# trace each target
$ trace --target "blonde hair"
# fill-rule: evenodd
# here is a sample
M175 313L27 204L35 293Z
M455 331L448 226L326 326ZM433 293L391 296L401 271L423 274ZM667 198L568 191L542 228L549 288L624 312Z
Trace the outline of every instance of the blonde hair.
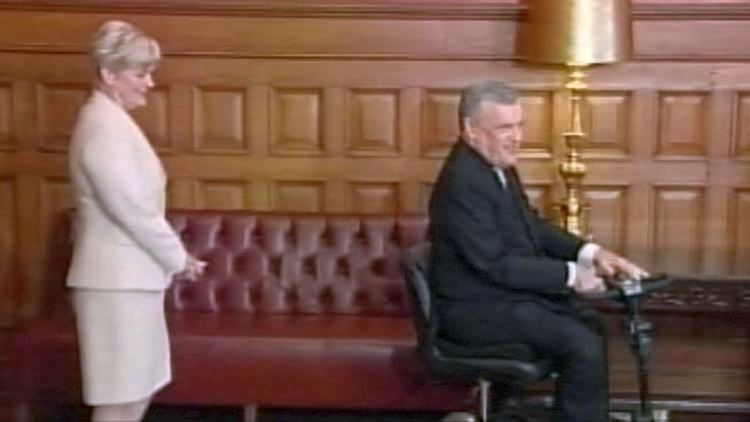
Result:
M91 43L89 54L94 65L98 68L103 68L113 72L117 72L126 69L147 69L155 67L161 57L160 47L157 41L129 23L117 20L111 20L104 23L95 34Z

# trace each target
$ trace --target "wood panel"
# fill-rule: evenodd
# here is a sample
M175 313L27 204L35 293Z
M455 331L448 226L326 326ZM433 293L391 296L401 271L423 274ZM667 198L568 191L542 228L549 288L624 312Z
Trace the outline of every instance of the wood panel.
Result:
M746 273L750 273L750 259L746 258L750 255L750 220L746 216L750 215L750 188L742 188L734 191L731 200L732 205L730 217L728 220L726 234L732 243L729 249L733 267L739 272Z
M134 110L132 114L145 134L158 151L167 151L173 147L170 142L171 137L169 132L170 124L170 100L168 87L157 87L148 93L146 106Z
M16 286L13 283L15 275L14 270L17 264L17 259L18 243L16 237L19 231L13 229L18 227L18 221L15 214L17 207L16 199L17 195L15 181L12 177L6 177L0 176L0 227L7 228L0 231L0 321L9 321L13 315L15 291Z
M12 126L13 105L11 101L13 97L11 84L7 83L2 83L0 86L0 149L11 149L14 145Z
M621 253L626 253L626 239L625 234L628 230L629 220L627 212L628 191L626 186L588 186L585 191L584 195L591 209L587 212L589 231L594 239L604 246Z
M588 136L587 141L588 149L611 157L624 156L629 153L628 143L632 139L629 132L631 116L630 92L624 91L601 91L587 94L582 109L582 121L585 132Z
M659 108L660 115L658 119L660 123L659 139L655 151L657 155L670 156L701 156L705 154L706 141L705 122L707 115L706 111L707 93L689 92L661 92Z
M458 116L458 106L460 99L460 89L444 90L426 89L423 95L423 114L421 143L420 148L422 155L426 157L440 157L446 155L459 132Z
M88 85L78 84L50 84L42 83L37 86L36 116L39 145L40 149L51 151L66 151L72 132L73 127L78 111L85 101L88 95L89 89Z
M132 0L23 2L0 0L0 75L0 224L16 228L0 240L0 261L19 273L0 280L2 313L36 314L44 286L45 243L54 214L71 205L65 157L74 118L87 93L91 72L84 52L91 31L114 13L143 27L163 43L165 57L156 74L157 85L146 106L133 114L160 153L170 177L168 205L186 208L248 208L262 210L389 213L425 212L435 176L458 132L456 115L460 89L473 79L503 78L521 89L525 121L521 168L532 203L547 217L563 192L556 166L565 151L562 137L569 109L561 68L532 66L515 60L515 38L524 7L519 1L485 0L418 2L402 1L306 2L254 0L215 3L187 0L144 2ZM635 2L635 56L631 62L591 68L583 104L584 129L589 137L582 150L589 170L584 180L590 230L594 239L657 270L747 275L748 190L750 186L750 66L743 61L750 56L747 42L750 8L742 2Z
M320 212L325 211L325 206L324 187L322 182L315 182L305 181L295 182L290 181L276 183L273 197L272 208L285 211L296 212Z
M701 250L704 227L703 223L704 211L704 195L702 190L698 188L674 187L656 187L654 194L654 223L655 227L652 265L662 271L681 272L700 272L702 256Z
M202 180L196 184L196 202L197 208L208 209L246 209L248 206L248 182L240 180Z
M243 87L200 87L195 89L193 101L194 107L193 121L194 125L194 147L197 152L213 152L217 153L228 152L242 153L247 151L249 145L247 132L246 91Z
M272 128L273 132L271 149L272 153L280 155L312 155L319 156L324 154L323 133L323 92L318 89L303 89L281 88L275 90L271 111L271 118L274 123Z

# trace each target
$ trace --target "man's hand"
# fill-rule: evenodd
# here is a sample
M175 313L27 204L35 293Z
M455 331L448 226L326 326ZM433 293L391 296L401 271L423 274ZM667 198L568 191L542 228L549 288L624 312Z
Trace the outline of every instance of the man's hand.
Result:
M626 259L604 248L600 248L593 257L593 263L596 275L610 279L634 279L638 280L644 277L648 276L648 272Z
M598 276L593 269L579 266L576 272L576 277L573 286L572 286L575 292L581 294L599 293L606 290L606 286L602 278Z

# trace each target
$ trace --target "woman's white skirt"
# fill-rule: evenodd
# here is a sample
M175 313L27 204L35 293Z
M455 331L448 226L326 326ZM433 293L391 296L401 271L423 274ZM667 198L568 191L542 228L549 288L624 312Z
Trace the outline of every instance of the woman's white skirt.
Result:
M92 406L133 402L149 397L171 381L171 371L169 341L164 311L164 291L101 290L74 288L72 295L73 305L76 316L82 375L83 402Z

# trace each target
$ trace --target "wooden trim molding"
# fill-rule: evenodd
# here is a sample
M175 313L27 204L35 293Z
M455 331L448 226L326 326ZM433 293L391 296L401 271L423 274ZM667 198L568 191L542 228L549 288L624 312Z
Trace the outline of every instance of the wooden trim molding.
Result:
M415 1L392 0L382 1L339 1L333 0L310 2L290 0L221 0L211 1L187 0L44 0L31 3L25 0L0 0L0 9L79 12L155 13L169 15L202 15L206 16L237 15L250 17L305 18L378 18L431 19L482 19L518 19L525 10L524 6L513 0L485 0L463 1L447 0Z
M526 8L522 0L432 0L428 1L408 0L356 0L352 1L332 0L321 0L314 2L295 0L217 0L211 1L191 0L43 0L30 2L26 0L0 0L0 9L79 12L151 13L185 15L239 15L251 17L327 17L352 18L461 19L509 19L513 20L522 19ZM750 5L741 0L702 1L634 0L633 16L637 20L688 20L699 19L722 20L744 20L750 18Z
M632 11L634 20L747 20L750 16L750 5L745 2L703 2L698 1L694 2L675 3L673 2L660 2L636 4Z
M661 290L652 292L644 302L644 310L648 312L657 311L661 313L666 312L714 313L750 316L750 281L745 278L675 278L672 283ZM609 309L617 308L616 301L603 301L597 307Z
M518 26L524 19L525 5L517 0L422 0L324 0L313 2L294 0L225 0L209 1L187 0L43 0L30 2L25 0L0 0L0 20L15 23L4 30L0 27L0 52L42 54L84 54L88 35L104 19L118 14L138 24L158 39L170 41L163 44L165 56L176 57L319 60L490 61L513 61L519 59L515 48ZM746 24L750 19L750 4L734 1L673 2L653 1L634 2L634 61L745 61L750 59L750 45L735 40L744 39ZM65 33L44 24L58 14L63 21L69 16L78 16ZM702 42L695 42L696 33L711 34ZM179 36L175 37L176 28L192 28ZM295 37L285 37L292 30Z

